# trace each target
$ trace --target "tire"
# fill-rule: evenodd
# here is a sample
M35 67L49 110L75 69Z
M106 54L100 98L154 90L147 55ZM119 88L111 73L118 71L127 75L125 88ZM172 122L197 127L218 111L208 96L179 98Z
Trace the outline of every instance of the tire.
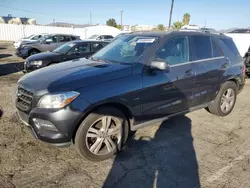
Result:
M125 145L128 138L129 132L129 127L128 120L122 112L115 108L101 108L89 114L83 121L80 125L76 133L75 140L75 146L79 154L84 157L92 161L100 161L105 160L112 157L117 154L117 152L121 151ZM117 135L114 134L109 136L108 132L111 132L112 129L117 131L115 131ZM102 122L112 122L107 124L106 129L105 127L106 123ZM109 141L113 141L113 143ZM109 147L106 146L109 145Z
M227 81L221 86L220 90L215 99L206 109L209 112L215 115L220 116L226 116L231 113L235 105L237 96L237 84L231 81ZM223 102L224 100L225 102L225 103ZM230 93L231 91L231 95Z
M30 51L29 49L28 55L30 56L35 54L40 53L40 51L35 49L31 49Z

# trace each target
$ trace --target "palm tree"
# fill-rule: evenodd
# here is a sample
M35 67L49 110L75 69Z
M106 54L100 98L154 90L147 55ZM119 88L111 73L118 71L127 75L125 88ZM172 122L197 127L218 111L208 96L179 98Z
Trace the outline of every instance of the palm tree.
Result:
M162 24L158 24L157 29L157 30L164 31L165 29L164 25Z
M177 30L181 29L181 28L183 25L183 23L179 21L175 21L177 22L174 22L172 28L173 26L173 29Z
M191 17L189 13L185 13L183 16L183 24L185 25L189 25L190 20L190 16Z

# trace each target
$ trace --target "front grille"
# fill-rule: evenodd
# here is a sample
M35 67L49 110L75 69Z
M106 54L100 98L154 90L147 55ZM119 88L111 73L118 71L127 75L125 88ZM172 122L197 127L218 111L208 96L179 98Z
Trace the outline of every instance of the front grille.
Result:
M16 100L17 107L24 111L28 111L30 110L32 105L33 93L23 88L19 87L18 86L17 95L17 102Z

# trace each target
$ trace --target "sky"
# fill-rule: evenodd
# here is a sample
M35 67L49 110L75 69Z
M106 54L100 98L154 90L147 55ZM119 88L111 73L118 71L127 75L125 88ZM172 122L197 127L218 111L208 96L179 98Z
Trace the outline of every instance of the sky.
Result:
M92 24L105 24L109 18L114 18L120 25L120 11L123 11L123 25L130 25L140 24L153 25L161 24L168 25L171 0L87 0L8 0L0 0L0 16L6 16L9 14L16 17L27 17L36 19L38 24L45 24L52 23L54 18L56 22L67 22L77 24L86 24L90 22L90 11L92 15ZM249 0L175 0L173 10L172 23L182 19L184 13L189 13L191 16L190 24L196 24L202 27L205 26L217 29L242 28L250 27L250 9Z

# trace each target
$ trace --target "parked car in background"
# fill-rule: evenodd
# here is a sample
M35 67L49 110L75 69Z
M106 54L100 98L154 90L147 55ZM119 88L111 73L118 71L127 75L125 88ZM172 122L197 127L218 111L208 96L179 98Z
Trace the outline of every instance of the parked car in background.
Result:
M79 40L80 38L79 36L63 34L49 34L51 35L47 35L39 40L40 41L35 41L23 44L23 45L16 49L16 55L23 58L26 58L30 56L41 52L52 51L57 48L63 44L67 43L67 42L75 40Z
M206 33L218 33L215 29L209 28L200 28L200 30Z
M92 35L92 36L87 39L89 39L98 40L111 42L112 41L114 37L111 35Z
M16 49L20 47L20 45L30 42L33 42L38 40L42 38L47 35L49 35L45 33L41 33L39 34L34 34L29 36L16 41L13 43L14 47L15 49L16 47Z
M51 52L45 52L37 54L31 55L33 56L28 57L24 63L24 72L28 72L44 67L51 65L57 64L61 62L76 59L85 57L87 58L94 54L94 53L98 51L109 43L109 42L100 41L80 40L75 40L62 45Z
M249 78L250 76L250 46L244 57L244 60L246 68L246 74Z
M250 33L250 28L245 28L247 29L236 29L228 33Z
M17 84L16 106L22 121L31 128L37 139L59 146L65 146L73 143L80 154L93 161L104 160L111 157L124 148L130 132L149 125L153 125L157 122L162 122L174 116L187 113L191 111L206 108L209 112L218 116L226 116L231 113L235 105L238 93L243 89L245 76L243 60L238 51L232 39L226 36L200 32L136 32L119 38L100 50L88 59L83 58L44 68L21 77Z

